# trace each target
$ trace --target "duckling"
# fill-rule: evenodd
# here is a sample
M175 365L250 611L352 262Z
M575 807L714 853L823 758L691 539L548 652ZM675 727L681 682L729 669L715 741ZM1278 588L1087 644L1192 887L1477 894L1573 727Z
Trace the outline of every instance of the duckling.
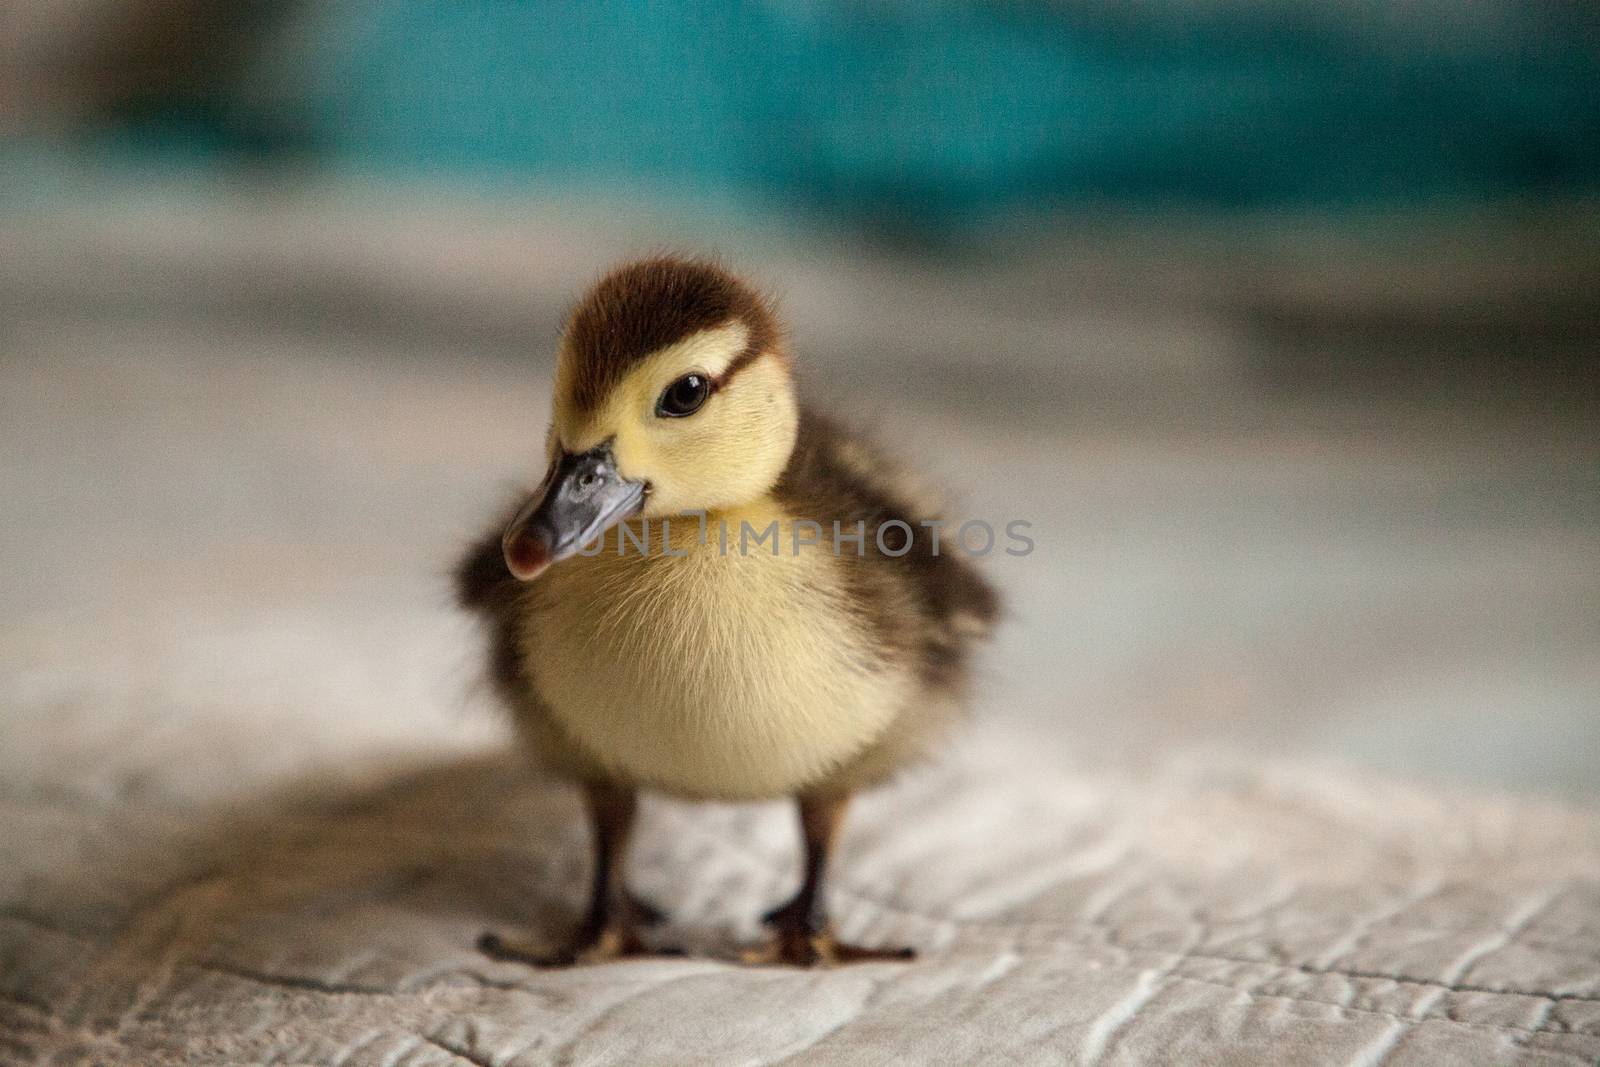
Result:
M535 761L581 787L591 828L594 866L587 914L570 941L552 953L486 933L479 946L492 956L554 967L647 953L638 930L661 915L627 891L623 869L640 790L709 801L796 799L805 858L799 891L764 917L774 936L746 958L801 966L911 957L911 950L850 945L835 935L823 902L826 867L851 797L926 755L957 719L968 688L972 652L997 617L997 595L970 561L939 540L938 514L876 447L799 402L787 342L767 301L741 279L709 261L663 256L625 265L606 276L575 306L559 344L543 484L469 549L455 571L459 601L488 624L490 676Z

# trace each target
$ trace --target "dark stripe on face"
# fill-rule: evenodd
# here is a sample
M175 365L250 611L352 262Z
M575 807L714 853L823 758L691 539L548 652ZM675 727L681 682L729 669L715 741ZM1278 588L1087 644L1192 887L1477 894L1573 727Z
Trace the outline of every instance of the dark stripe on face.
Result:
M736 375L754 362L767 351L752 339L738 355L718 374L712 380L713 392L719 391L727 386Z
M631 368L651 354L698 332L714 329L735 321L743 324L749 333L745 350L715 379L719 387L763 353L775 350L779 337L775 321L759 296L740 280L716 265L700 260L659 257L628 264L603 278L578 305L570 319L565 336L574 368L571 401L580 410L593 410L623 378Z

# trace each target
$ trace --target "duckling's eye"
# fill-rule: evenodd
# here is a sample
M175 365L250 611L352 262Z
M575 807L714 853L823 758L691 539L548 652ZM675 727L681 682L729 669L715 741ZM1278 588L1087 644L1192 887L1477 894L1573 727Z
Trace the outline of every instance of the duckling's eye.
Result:
M655 413L661 417L682 417L690 415L700 409L711 394L711 380L704 375L691 373L676 380L664 390L657 402Z

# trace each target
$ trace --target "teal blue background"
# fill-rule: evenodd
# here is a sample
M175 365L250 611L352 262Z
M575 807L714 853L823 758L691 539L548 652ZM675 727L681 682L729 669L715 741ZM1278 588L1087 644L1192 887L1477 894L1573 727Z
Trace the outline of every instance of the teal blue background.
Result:
M520 2L516 0L386 0L294 11L263 37L239 79L199 98L170 101L128 119L122 135L196 156L283 157L404 175L489 176L797 205L858 219L943 224L1033 209L1087 204L1335 208L1592 192L1600 179L1600 18L1590 4L1168 3L1073 4Z

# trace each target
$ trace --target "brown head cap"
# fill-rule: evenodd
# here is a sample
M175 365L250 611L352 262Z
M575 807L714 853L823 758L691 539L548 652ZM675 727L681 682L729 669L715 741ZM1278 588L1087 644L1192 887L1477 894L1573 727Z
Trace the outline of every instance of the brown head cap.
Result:
M579 408L591 408L598 404L634 364L656 351L693 334L737 320L745 325L749 335L745 351L723 372L724 379L761 354L775 351L780 339L776 321L760 296L740 279L718 266L705 260L660 256L629 263L609 273L586 295L571 315L564 338L574 370L571 399Z

